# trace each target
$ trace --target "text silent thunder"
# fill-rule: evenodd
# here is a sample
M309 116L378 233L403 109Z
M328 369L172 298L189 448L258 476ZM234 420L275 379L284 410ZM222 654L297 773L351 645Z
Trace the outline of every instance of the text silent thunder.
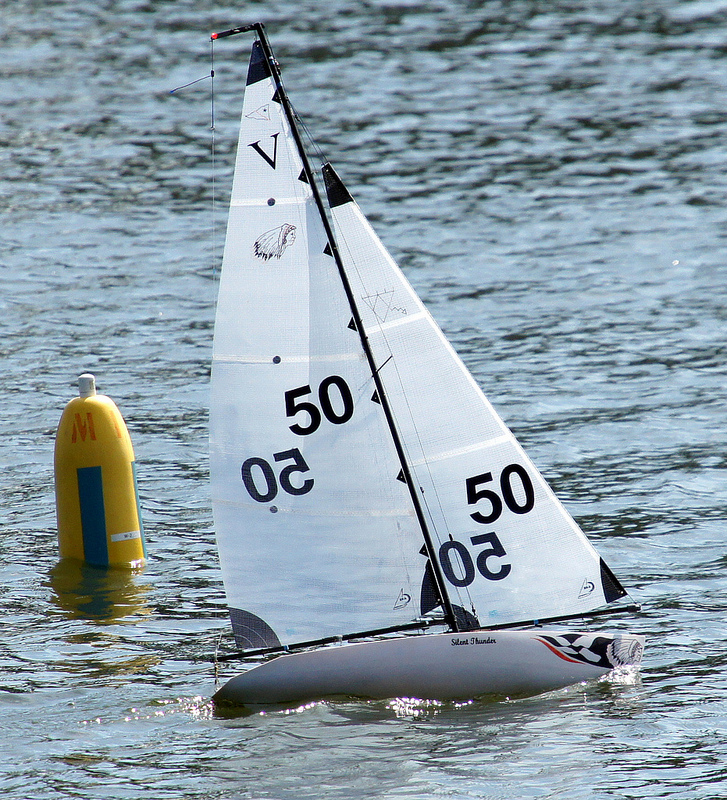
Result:
M493 644L497 643L497 640L491 637L484 637L472 636L467 638L455 637L451 639L451 645L454 646L480 645L481 644Z

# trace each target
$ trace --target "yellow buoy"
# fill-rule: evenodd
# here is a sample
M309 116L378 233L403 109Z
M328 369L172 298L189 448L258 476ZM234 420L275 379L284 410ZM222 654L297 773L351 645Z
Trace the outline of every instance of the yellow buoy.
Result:
M124 420L115 404L109 397L96 393L94 375L84 374L78 378L79 396L67 404L58 426L55 447L55 480L58 535L61 558L74 558L96 566L122 566L137 567L144 564L146 553L138 496L133 447Z

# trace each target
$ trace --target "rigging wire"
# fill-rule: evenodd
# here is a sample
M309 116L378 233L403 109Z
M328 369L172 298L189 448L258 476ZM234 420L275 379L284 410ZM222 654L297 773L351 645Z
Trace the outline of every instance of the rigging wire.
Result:
M168 94L174 94L177 92L201 82L211 77L211 75L206 75L199 78L170 90Z
M221 629L217 638L214 653L213 663L215 686L215 690L219 689L220 681L220 663L219 652L223 637L224 631Z
M215 38L210 38L210 75L211 81L210 104L211 158L211 183L212 205L211 221L212 233L211 237L212 241L212 272L213 286L217 280L217 267L218 261L217 252L218 248L217 243L217 215L216 192L216 137L215 114L215 95L214 78L215 74L214 65L214 46Z
M298 114L296 109L293 108L295 118L301 128L314 151L317 158L321 164L325 164L328 160L307 126Z
M216 146L215 105L215 95L214 80L215 74L214 63L214 47L215 37L210 39L210 72L206 75L170 90L169 95L173 94L209 79L211 81L210 96L211 167L212 219L211 223L212 253L212 273L213 281L217 280L217 249L217 228L216 219L217 215L216 192Z
M416 472L414 466L414 459L410 447L402 438L402 445L410 473L411 479L417 484L411 488L417 492L429 522L428 527L440 545L447 541L442 536L431 508L426 494L416 479ZM430 477L430 482L434 489L435 497L440 510L441 518L446 521L446 517L434 482L431 476L431 471L417 424L409 403L406 392L402 392L410 421L415 434L422 460ZM403 381L383 324L379 320L379 334L385 343L389 356L376 369L377 374L391 361L400 385L403 386ZM339 229L336 233L339 248L351 252L351 247L343 231ZM353 258L351 258L351 267L356 273L362 285L366 285L366 282ZM460 603L464 607L462 601L462 592L460 587L448 587L449 593L455 592ZM391 415L398 431L402 429L394 408L390 408ZM466 588L466 594L470 607L474 609L474 605L470 592ZM432 554L431 559L437 556ZM447 538L452 539L448 534ZM444 601L442 597L442 606Z
M427 474L441 520L445 523L446 531L442 534L435 518L426 493L420 485L420 495L429 518L431 528L440 546L446 541L453 541L452 534L447 523L447 518L438 488L431 471L431 462L427 456L416 419L411 407L408 393L403 390L402 395L421 456L422 465ZM450 587L449 592L455 591L463 608L462 596L465 595L475 618L479 621L475 607L469 588L465 587ZM391 359L400 385L405 386L397 363L393 356L386 332L381 325L380 333L390 353L389 358L381 365L380 369ZM416 470L410 449L405 443L405 447L413 477L416 477Z

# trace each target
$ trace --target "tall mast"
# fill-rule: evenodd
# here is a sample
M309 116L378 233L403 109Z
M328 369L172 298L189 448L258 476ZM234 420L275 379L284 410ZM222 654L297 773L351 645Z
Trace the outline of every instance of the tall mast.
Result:
M276 99L280 101L291 129L315 203L318 209L336 266L350 307L356 330L359 336L401 467L403 477L407 487L423 537L436 586L447 621L453 631L459 630L456 616L445 586L444 578L436 554L435 548L392 412L364 327L348 277L318 188L316 179L305 150L293 109L283 86L278 64L275 58L262 23L255 23L211 35L213 40L245 32L255 31L276 87Z

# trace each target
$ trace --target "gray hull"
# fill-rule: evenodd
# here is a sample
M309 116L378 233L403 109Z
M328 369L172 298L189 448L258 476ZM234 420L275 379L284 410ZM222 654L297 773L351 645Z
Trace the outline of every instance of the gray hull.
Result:
M628 634L574 633L559 631L470 631L465 633L409 636L347 644L280 656L233 677L213 696L216 703L240 705L285 705L341 696L374 699L400 697L446 700L464 700L486 695L509 697L532 695L601 677L617 667L638 666L644 646L643 637Z

